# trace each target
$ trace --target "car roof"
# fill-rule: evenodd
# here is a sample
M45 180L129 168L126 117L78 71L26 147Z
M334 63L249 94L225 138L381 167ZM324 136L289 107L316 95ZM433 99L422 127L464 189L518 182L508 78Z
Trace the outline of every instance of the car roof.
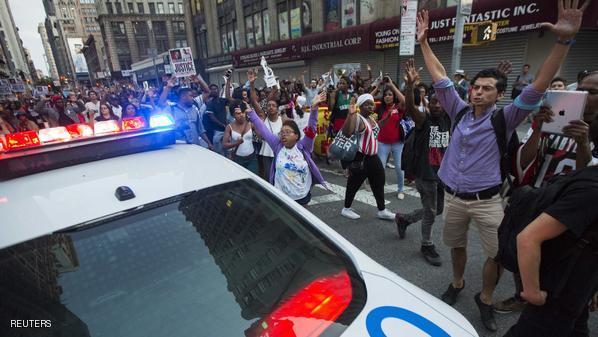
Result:
M76 165L17 178L0 183L0 218L3 224L0 246L2 248L82 223L187 192L237 180L252 177L249 173L225 158L213 152L195 145L177 144L157 150L133 154ZM125 201L119 201L114 194L118 186L127 186L135 193L136 197Z

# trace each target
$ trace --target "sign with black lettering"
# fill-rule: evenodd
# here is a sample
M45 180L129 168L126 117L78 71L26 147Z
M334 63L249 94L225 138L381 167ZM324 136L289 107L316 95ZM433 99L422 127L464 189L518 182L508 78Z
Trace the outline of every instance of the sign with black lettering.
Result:
M187 77L192 75L196 75L195 64L194 66L193 58L190 47L181 48L173 49L169 50L170 59L171 67L172 74L176 77Z

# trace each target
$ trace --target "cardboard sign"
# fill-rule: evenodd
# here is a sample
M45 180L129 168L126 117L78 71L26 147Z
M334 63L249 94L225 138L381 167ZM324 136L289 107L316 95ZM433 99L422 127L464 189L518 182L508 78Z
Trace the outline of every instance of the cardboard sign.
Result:
M266 84L267 87L270 88L276 87L280 88L279 84L272 70L268 65L266 60L264 56L262 56L261 61L260 63L263 69L264 73L264 80Z
M190 47L186 47L182 48L173 49L169 50L171 65L172 74L176 77L187 77L192 75L196 75L196 72Z
M11 84L11 88L12 92L20 93L25 92L25 87L21 79L9 79L9 81Z

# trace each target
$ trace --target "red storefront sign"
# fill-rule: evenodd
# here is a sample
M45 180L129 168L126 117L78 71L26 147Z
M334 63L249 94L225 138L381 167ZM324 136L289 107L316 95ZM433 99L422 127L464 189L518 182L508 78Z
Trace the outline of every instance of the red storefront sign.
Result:
M338 31L314 34L297 39L282 42L274 43L264 47L256 48L234 52L232 54L234 67L238 68L258 65L263 55L270 64L284 62L324 55L362 51L366 51L370 49L369 36L369 25L361 25L343 29Z
M263 55L269 63L277 63L310 58L315 56L357 52L371 50L381 50L398 47L400 39L400 17L397 16L363 25L355 26L336 31L312 34L298 39L274 43L267 46L234 52L232 54L234 66L238 68L258 65ZM527 2L508 0L476 0L473 4L472 15L467 18L466 22L477 22L490 20L498 23L498 34L524 32L538 29L542 22L555 22L557 18L557 2L540 0ZM430 27L428 35L430 43L452 41L454 36L454 28L456 21L456 6L446 8L430 10ZM598 29L598 1L593 1L589 8L585 10L582 29Z

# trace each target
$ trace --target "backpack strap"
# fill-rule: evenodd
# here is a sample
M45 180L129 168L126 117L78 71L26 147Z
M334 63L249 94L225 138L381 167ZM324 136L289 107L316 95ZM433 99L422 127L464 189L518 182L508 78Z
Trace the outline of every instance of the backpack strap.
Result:
M452 128L451 130L451 134L454 133L455 128L467 112L469 110L470 106L466 106L457 113L453 122Z
M507 179L508 183L511 188L513 187L513 182L509 174L509 166L512 164L509 162L508 145L508 141L506 121L503 108L495 110L492 114L491 118L491 122L495 134L499 152L500 159L499 164L502 180Z

